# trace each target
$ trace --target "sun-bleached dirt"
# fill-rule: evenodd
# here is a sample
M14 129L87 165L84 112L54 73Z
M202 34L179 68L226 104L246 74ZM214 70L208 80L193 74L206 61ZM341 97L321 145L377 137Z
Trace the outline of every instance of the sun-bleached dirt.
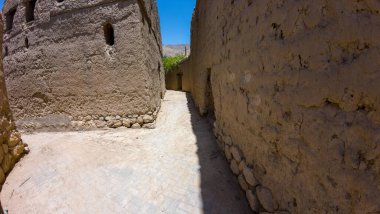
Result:
M193 108L191 100L187 94L179 92L168 91L163 102L156 129L114 129L83 132L58 132L27 134L23 135L23 140L29 144L31 152L21 160L7 178L1 193L1 200L3 207L11 213L195 213L250 213L244 194L239 188L237 180L232 174L225 160L218 149L209 124L206 119L199 116Z

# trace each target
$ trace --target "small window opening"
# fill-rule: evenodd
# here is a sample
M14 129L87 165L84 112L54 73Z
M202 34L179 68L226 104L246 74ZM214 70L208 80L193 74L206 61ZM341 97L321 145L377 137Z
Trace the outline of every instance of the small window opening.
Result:
M58 3L65 1L63 0L57 0L57 2L60 2Z
M29 46L29 42L27 36L25 39L25 46L28 50Z
M4 50L4 56L8 56L8 47L5 47Z
M13 25L14 17L16 13L16 9L13 9L9 11L6 15L6 30L9 31L13 28Z
M35 18L34 13L37 0L31 0L26 3L26 14L25 12L26 17L26 21L29 22L34 20Z
M114 44L114 31L113 26L109 23L107 23L104 27L104 34L106 42L108 45L113 46Z
M182 84L182 80L183 74L182 73L178 73L177 76L177 89L178 91L182 91L183 87Z

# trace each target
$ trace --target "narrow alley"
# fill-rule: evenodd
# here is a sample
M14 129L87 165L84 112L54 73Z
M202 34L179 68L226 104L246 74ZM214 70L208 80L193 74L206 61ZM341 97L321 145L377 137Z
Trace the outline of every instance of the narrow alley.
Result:
M196 112L189 94L181 92L168 91L164 100L157 122L157 129L144 129L134 130L125 128L80 132L58 132L27 134L22 135L23 141L29 145L31 152L17 163L3 187L1 194L1 200L4 209L8 209L10 213L69 213L74 210L78 213L241 213L251 213L244 194L217 146L210 124Z

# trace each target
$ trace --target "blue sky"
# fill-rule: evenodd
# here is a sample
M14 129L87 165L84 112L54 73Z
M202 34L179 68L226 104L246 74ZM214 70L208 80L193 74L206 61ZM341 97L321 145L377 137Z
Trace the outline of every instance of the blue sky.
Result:
M190 44L190 27L193 10L195 6L196 0L157 0L157 1L161 23L162 39L164 45L173 44ZM0 8L2 8L4 0L0 0Z
M191 21L193 10L195 6L196 0L157 0L158 7L160 18L161 23L162 41L164 45L173 44L190 44L190 29Z

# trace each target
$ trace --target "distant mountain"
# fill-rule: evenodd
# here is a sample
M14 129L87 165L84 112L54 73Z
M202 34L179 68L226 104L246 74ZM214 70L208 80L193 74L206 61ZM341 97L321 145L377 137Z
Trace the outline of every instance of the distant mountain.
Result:
M185 54L185 47L186 49L187 55L191 54L190 53L190 45L186 44L181 44L179 45L164 45L163 48L163 52L164 56L174 56L182 54Z

